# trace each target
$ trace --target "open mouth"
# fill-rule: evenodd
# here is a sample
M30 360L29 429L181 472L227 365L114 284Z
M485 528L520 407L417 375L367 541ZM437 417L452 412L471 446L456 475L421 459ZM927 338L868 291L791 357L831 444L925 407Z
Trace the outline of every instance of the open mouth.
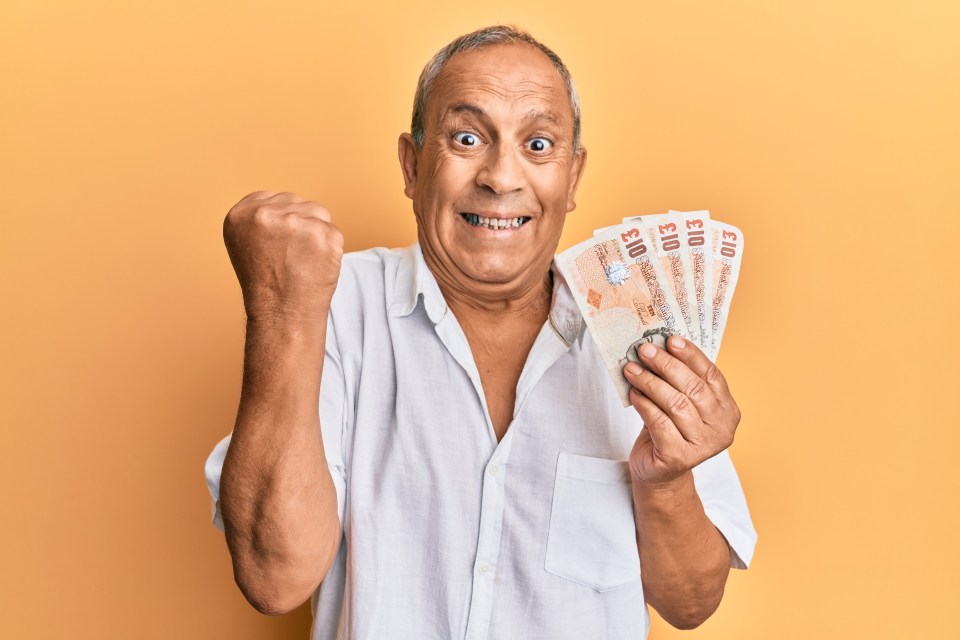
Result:
M472 226L485 228L491 230L517 229L530 220L530 217L523 216L515 218L490 218L468 213L460 213L460 215L466 222Z

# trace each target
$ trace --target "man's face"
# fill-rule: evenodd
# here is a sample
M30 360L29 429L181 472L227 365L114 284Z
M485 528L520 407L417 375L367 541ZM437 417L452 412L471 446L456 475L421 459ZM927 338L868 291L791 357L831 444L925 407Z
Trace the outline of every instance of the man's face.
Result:
M565 84L550 60L536 48L523 44L494 46L456 55L445 65L426 103L424 148L416 151L409 133L400 137L400 157L404 172L406 195L413 200L421 244L433 271L440 270L442 279L469 292L524 285L529 280L543 280L558 243L566 213L575 208L574 197L585 159L585 151L573 153L573 114Z

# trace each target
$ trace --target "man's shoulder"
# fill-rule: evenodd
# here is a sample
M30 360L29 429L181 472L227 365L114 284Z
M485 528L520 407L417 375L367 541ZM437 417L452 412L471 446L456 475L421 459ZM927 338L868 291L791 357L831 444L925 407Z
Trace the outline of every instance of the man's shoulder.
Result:
M408 288L403 281L411 279L416 259L416 245L402 248L392 248L378 247L345 253L343 257L339 281L332 305L333 310L360 312L369 312L376 308L389 306L394 299Z
M347 252L343 255L339 287L360 285L379 287L396 282L397 275L404 263L414 259L414 246L399 248L376 247L358 251Z
M382 247L375 247L362 250L347 252L343 254L343 268L357 270L375 269L375 265L383 265L396 264L408 254L412 254L415 244L407 247L390 248Z

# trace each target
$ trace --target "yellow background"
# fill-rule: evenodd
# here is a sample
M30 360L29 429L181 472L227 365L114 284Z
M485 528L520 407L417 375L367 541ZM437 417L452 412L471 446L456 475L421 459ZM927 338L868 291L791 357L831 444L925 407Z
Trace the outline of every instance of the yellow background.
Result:
M348 250L412 242L415 225L395 158L396 136L407 127L416 77L432 52L462 32L499 21L521 24L564 56L580 88L590 161L562 248L627 215L703 207L746 232L745 259L720 362L745 415L732 450L760 536L752 569L732 574L721 609L697 631L681 634L655 619L653 639L959 638L957 412L960 173L960 5L956 2L812 1L644 2L410 2L369 5L310 2L60 2L5 0L0 11L0 457L0 638L306 638L308 610L275 620L253 612L234 586L223 536L212 527L201 465L210 449L231 428L239 393L244 319L240 293L221 242L221 220L232 204L253 189L290 190L327 205L346 235Z

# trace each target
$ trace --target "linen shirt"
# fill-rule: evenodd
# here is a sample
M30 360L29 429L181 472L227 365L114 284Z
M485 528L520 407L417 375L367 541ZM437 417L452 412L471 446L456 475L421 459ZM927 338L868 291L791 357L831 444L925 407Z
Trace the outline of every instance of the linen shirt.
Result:
M627 458L643 424L633 407L623 408L563 278L554 267L554 289L549 318L537 336L518 381L513 420L499 443L489 416L480 379L468 342L417 245L397 250L373 249L344 255L339 284L331 304L319 411L326 461L336 488L342 537L337 559L313 596L313 640L370 639L638 639L646 637L650 622L643 594ZM694 468L695 485L706 513L731 545L732 567L747 568L757 540L741 486L726 450ZM207 482L214 501L214 522L222 529L218 500L220 473L230 436L218 444L206 463Z

